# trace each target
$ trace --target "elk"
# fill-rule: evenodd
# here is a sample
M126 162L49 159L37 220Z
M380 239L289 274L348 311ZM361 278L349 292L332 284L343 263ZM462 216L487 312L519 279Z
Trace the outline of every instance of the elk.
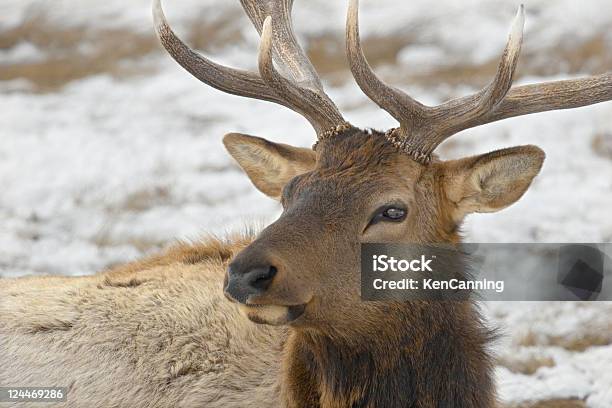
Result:
M347 122L325 92L318 75L294 36L291 19L292 0L241 0L242 7L261 36L257 73L221 66L190 49L171 31L158 0L153 1L155 28L163 46L182 67L204 83L227 93L279 103L303 115L314 128L318 140L312 149L290 146L243 134L228 133L222 141L258 190L282 203L282 216L258 234L177 245L164 253L86 277L34 277L2 281L0 309L1 385L68 386L67 406L162 407L405 407L491 407L496 405L491 356L487 348L493 334L482 319L474 301L362 302L359 291L359 247L362 242L420 243L460 243L459 227L466 214L499 211L520 199L542 167L545 153L534 145L508 148L457 160L442 161L433 153L438 145L459 131L507 118L550 110L574 108L612 100L612 74L511 88L521 46L524 11L520 6L493 81L478 93L429 107L381 81L368 65L360 45L357 0L350 0L346 28L346 49L351 72L365 94L400 123L388 131L363 130Z

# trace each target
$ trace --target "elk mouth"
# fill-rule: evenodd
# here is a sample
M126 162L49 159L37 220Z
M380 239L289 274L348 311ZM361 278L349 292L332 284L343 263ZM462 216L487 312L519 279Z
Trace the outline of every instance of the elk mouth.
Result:
M239 309L248 319L255 323L262 324L275 325L273 326L286 325L292 323L301 317L304 313L308 303L293 305L254 304L249 304L239 303Z

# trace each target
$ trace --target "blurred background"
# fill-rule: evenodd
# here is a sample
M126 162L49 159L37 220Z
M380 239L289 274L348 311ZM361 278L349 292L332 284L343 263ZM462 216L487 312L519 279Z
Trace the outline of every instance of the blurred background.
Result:
M271 222L280 212L279 206L254 189L223 149L221 139L225 132L239 131L297 145L310 146L315 137L307 122L295 113L272 104L230 96L207 87L185 72L162 50L154 34L149 0L2 0L0 8L0 276L9 277L30 274L87 274L136 258L180 240L195 240L207 233L221 234ZM542 173L520 202L496 215L472 215L464 225L467 242L612 242L612 102L574 110L525 116L466 131L439 147L442 158L455 158L519 144L537 144L548 153ZM518 2L497 0L427 1L361 0L360 12L363 46L370 63L384 80L401 88L428 105L475 91L492 79ZM519 405L526 400L575 400L589 407L612 407L612 307L606 303L494 303L482 307L503 336L495 346L499 362L497 372L502 400ZM612 70L612 2L605 0L527 0L524 44L515 83L521 84L601 73ZM347 1L311 0L295 2L294 17L296 32L345 117L357 126L387 129L396 123L362 94L350 76L344 54L344 23ZM181 38L216 61L237 67L255 69L258 37L236 0L166 0L164 6L168 19Z

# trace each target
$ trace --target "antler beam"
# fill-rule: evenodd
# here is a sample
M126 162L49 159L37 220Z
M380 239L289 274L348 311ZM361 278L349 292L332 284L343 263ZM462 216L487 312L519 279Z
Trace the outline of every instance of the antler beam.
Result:
M224 92L242 96L270 101L283 105L303 115L311 124L320 137L328 131L346 123L336 106L327 95L314 68L297 42L291 25L291 11L294 0L240 0L243 8L262 37L259 59L259 74L223 66L214 62L192 50L176 36L167 22L161 6L161 0L153 0L153 13L156 30L162 44L173 58L184 68L201 81ZM279 66L278 72L274 66L274 60Z
M553 110L571 109L595 104L612 100L612 71L598 76L568 80L555 81L521 86L511 89L501 103L493 110L479 120L474 126L480 125L512 117Z
M351 71L357 83L364 93L380 107L388 112L407 128L414 128L424 121L428 115L428 107L420 103L405 93L393 87L387 85L377 77L368 63L361 48L358 19L358 0L350 0L346 25L346 52Z

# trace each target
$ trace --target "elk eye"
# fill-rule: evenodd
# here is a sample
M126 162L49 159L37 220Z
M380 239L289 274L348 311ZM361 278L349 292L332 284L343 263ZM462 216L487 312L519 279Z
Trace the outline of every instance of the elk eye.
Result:
M405 216L405 210L398 208L389 208L383 212L383 216L390 219L395 220L403 219Z
M407 212L405 208L400 207L396 205L391 206L387 206L379 208L374 214L369 224L370 226L379 222L399 222L403 221L406 217Z

